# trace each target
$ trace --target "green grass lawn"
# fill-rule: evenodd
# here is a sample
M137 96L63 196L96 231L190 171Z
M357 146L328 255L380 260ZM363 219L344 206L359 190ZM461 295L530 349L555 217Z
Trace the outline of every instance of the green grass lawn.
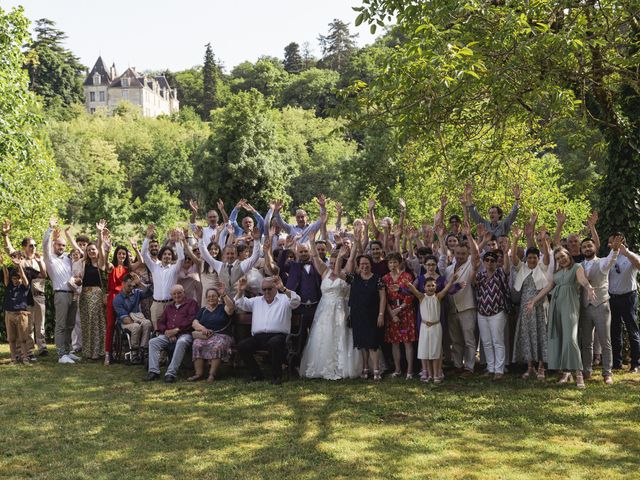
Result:
M448 379L440 386L403 380L329 382L293 380L276 387L266 383L246 384L243 378L228 377L213 384L180 382L172 384L142 382L143 368L120 365L105 367L97 363L58 365L52 355L32 367L8 365L8 347L2 344L0 430L1 446L0 478L22 479L255 478L281 479L364 478L394 479L417 478L638 478L640 474L640 375L617 374L614 385L606 388L598 374L583 392L572 386L559 387L550 379L543 384L513 376L499 385L479 377L469 380Z

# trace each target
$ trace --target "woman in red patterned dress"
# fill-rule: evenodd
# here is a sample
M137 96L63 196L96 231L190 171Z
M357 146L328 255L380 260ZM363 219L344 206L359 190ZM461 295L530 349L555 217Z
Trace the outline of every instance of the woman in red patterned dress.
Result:
M402 257L394 251L387 256L388 265L390 272L382 278L386 288L387 304L387 320L385 328L385 342L392 344L392 350L395 367L392 377L397 377L401 375L401 354L400 343L404 343L407 366L407 379L413 378L414 344L417 338L416 329L414 299L410 291L402 286L405 281L412 282L413 278L411 274L402 269Z
M104 364L109 366L113 335L116 319L113 307L113 300L117 294L122 290L122 281L125 275L131 271L129 250L125 247L120 245L115 249L112 261L107 267L107 319L105 345L105 357Z

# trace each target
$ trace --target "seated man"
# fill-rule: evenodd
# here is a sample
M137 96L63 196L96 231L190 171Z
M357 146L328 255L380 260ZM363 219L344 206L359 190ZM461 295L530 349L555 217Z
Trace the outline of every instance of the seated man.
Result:
M192 344L192 323L198 313L198 306L195 300L186 297L184 289L181 285L174 285L170 292L174 303L168 305L158 320L157 331L161 334L149 341L149 366L146 381L152 381L160 378L160 354L161 350L173 351L173 356L165 375L165 382L170 383L175 382L178 369L182 362L185 353Z
M262 288L264 295L250 298L245 298L246 278L241 278L238 283L235 303L237 308L252 313L252 329L251 336L240 341L237 346L240 356L251 371L253 381L264 379L260 369L253 355L255 351L266 348L270 355L272 374L272 383L278 385L282 380L282 365L285 360L285 350L286 338L291 329L291 320L292 310L300 306L300 298L295 292L284 288L280 277L271 277L263 279Z
M147 288L141 289L136 287L142 286L139 275L131 273L123 276L122 291L113 299L113 307L116 314L117 321L120 326L131 333L131 364L137 364L141 363L144 356L144 352L148 352L148 345L152 329L152 324L150 320L144 317L141 311L140 304L142 299L151 296L151 288Z

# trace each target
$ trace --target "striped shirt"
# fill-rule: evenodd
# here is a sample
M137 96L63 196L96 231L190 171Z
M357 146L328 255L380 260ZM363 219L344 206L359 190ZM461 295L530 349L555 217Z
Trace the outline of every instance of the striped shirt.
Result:
M493 316L505 310L505 296L509 290L506 274L502 268L498 268L494 274L489 278L486 271L476 273L476 295L478 314L485 316Z

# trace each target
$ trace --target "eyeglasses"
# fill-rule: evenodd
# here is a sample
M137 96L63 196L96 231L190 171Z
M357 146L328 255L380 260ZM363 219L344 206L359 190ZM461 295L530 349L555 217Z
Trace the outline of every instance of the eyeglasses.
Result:
M35 244L29 244L28 247L35 248L37 244L33 243Z
M438 264L432 262L428 262L424 265L434 267Z
M496 263L497 261L497 260L492 258L488 258L483 260L486 262L491 263Z
M261 289L266 292L267 291L271 291L275 289L275 287L265 287Z

